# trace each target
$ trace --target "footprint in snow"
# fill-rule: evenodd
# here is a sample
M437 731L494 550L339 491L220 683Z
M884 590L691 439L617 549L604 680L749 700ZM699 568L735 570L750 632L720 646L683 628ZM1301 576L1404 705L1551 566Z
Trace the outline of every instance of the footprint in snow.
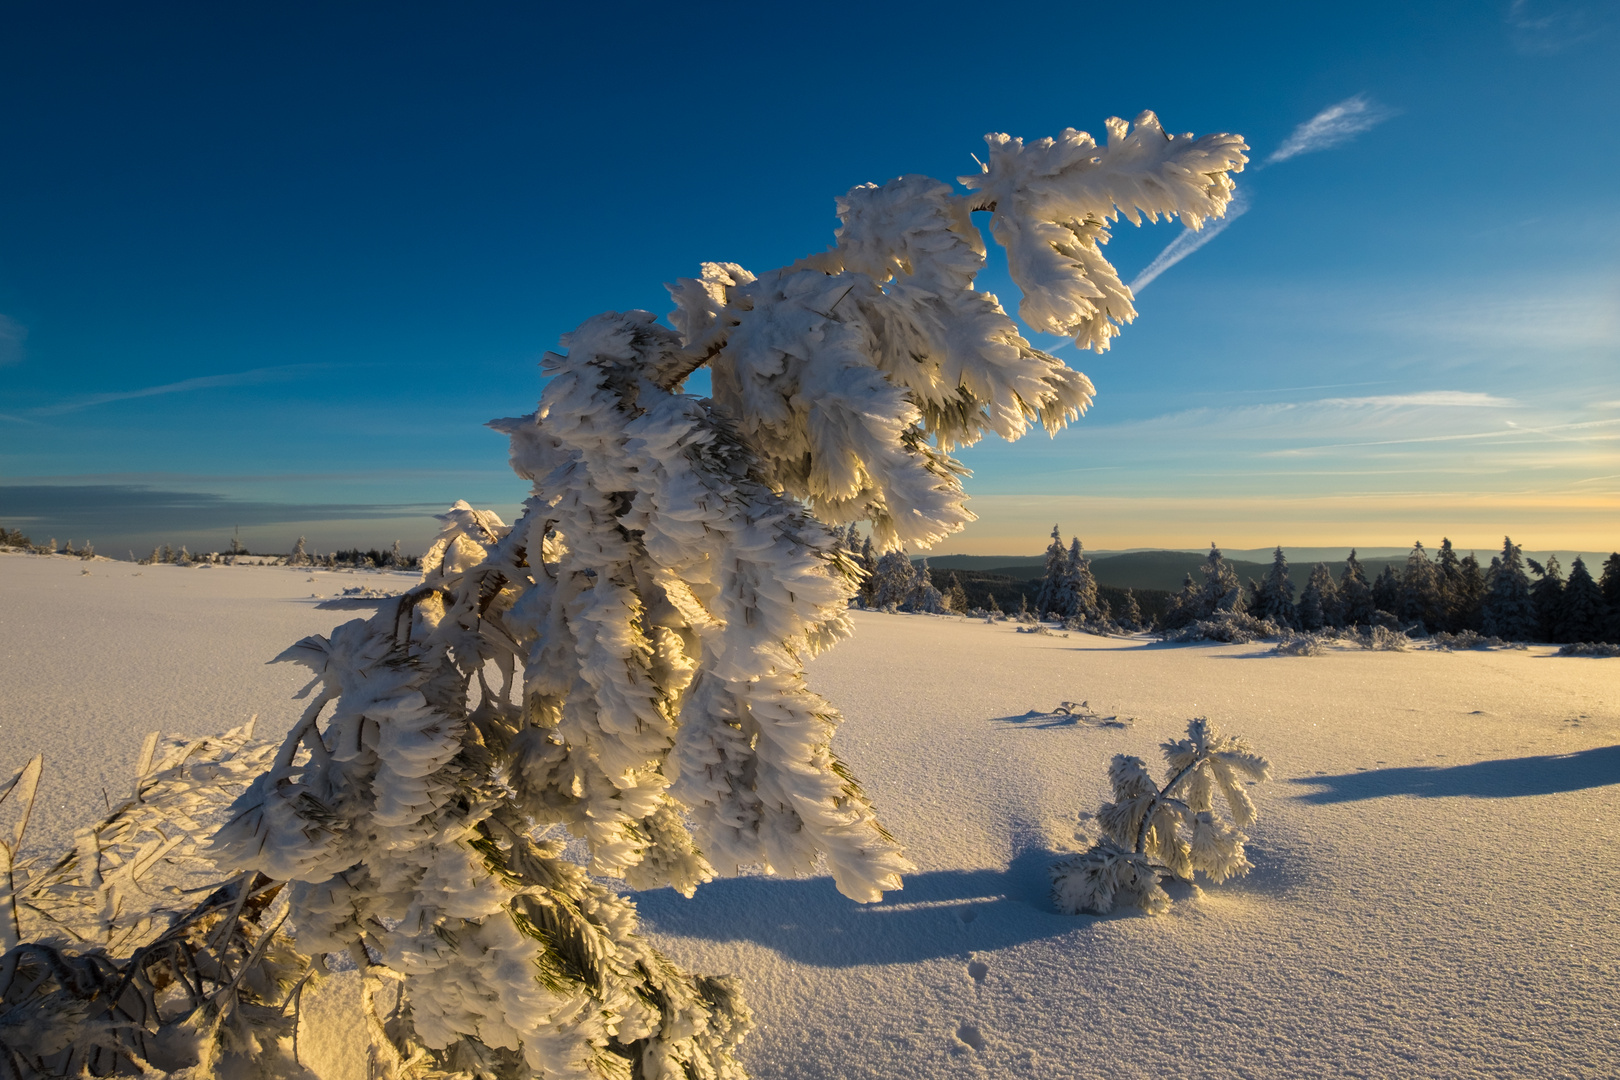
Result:
M967 973L977 985L982 986L987 976L989 968L986 963L979 961L971 961L967 967Z
M971 906L967 906L960 909L957 913L957 917L964 925L971 924L977 917L977 910Z
M958 1042L975 1051L983 1051L985 1047L985 1041L978 1027L972 1024L962 1023L958 1028L955 1034Z

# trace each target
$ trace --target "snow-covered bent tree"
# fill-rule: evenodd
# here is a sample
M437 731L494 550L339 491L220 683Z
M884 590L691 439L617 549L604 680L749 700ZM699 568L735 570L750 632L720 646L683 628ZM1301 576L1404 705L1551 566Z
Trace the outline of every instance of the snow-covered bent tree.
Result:
M992 433L1014 440L1037 424L1056 432L1091 404L1092 383L1028 342L994 297L972 287L986 250L971 213L990 210L990 232L1007 248L1026 323L1100 352L1135 314L1131 295L1102 253L1110 220L1178 216L1193 228L1226 210L1246 148L1237 135L1170 136L1148 112L1133 127L1110 119L1106 146L1077 130L1029 144L998 134L967 195L916 175L847 193L834 248L763 276L723 263L673 285L672 330L642 311L592 317L543 361L549 380L535 414L495 422L533 493L514 527L460 504L424 564L424 583L374 617L298 643L285 656L311 666L320 689L273 765L242 798L217 843L224 864L290 883L301 948L348 952L374 977L399 976L397 1001L374 1021L391 1070L437 1075L731 1076L747 1015L730 983L681 973L637 936L634 909L562 857L562 831L584 841L593 871L644 889L667 884L687 893L716 874L829 871L842 893L864 902L897 888L909 864L830 745L839 714L804 685L804 660L850 633L846 608L861 575L828 526L865 519L880 550L932 545L971 521L952 449ZM682 394L684 380L705 364L712 374L712 400Z

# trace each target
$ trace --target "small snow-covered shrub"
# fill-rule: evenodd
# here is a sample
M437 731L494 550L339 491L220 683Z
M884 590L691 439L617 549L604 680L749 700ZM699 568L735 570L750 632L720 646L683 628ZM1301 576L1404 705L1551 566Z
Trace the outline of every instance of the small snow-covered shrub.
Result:
M1430 635L1427 640L1429 647L1442 651L1450 651L1484 649L1526 649L1525 643L1507 641L1499 637L1482 635L1474 631L1465 629L1454 634L1442 631Z
M1316 656L1326 654L1329 644L1337 640L1338 636L1331 631L1297 632L1284 629L1280 641L1272 650L1272 655L1291 656Z
M1089 617L1082 615L1075 615L1064 620L1062 625L1065 630L1090 634L1098 636L1123 636L1128 632L1116 622L1103 616Z
M1411 640L1407 635L1383 625L1359 626L1354 633L1347 635L1347 639L1365 650L1378 651L1404 651L1411 645Z
M1597 642L1582 642L1563 645L1558 650L1556 655L1565 656L1590 657L1604 658L1620 657L1620 644Z
M1197 620L1179 628L1166 631L1162 636L1162 640L1169 643L1187 643L1207 640L1226 643L1241 644L1278 636L1281 630L1275 623L1236 611L1219 611L1207 619Z
M1051 870L1054 904L1064 913L1106 914L1127 903L1153 915L1167 911L1171 900L1160 882L1163 875L1190 881L1196 871L1217 883L1247 873L1252 867L1243 850L1248 837L1239 829L1256 821L1256 811L1243 783L1269 780L1270 763L1240 737L1224 735L1205 718L1189 720L1187 738L1162 744L1169 777L1162 787L1154 782L1141 758L1116 754L1108 773L1115 801L1102 805L1097 816L1105 834L1089 851L1060 859ZM1214 793L1219 788L1232 820L1230 824L1215 814Z

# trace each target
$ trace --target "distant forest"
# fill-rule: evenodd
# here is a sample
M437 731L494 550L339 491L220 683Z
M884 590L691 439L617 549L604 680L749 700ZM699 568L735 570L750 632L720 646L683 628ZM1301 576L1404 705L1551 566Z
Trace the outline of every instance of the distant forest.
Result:
M1405 557L1358 559L1354 550L1337 566L1319 562L1307 569L1289 564L1284 549L1277 547L1270 564L1225 559L1217 546L1204 556L1172 551L1137 552L1091 559L1082 558L1078 541L1066 552L1055 527L1052 546L1042 560L986 569L928 567L928 575L941 594L964 596L968 605L1072 618L1074 601L1047 599L1062 596L1065 576L1092 589L1103 620L1133 605L1141 613L1132 621L1159 629L1175 628L1222 612L1246 613L1282 628L1305 631L1379 625L1424 633L1481 633L1508 641L1560 643L1620 642L1620 551L1609 556L1600 568L1590 568L1577 556L1566 573L1555 554L1542 561L1526 558L1510 537L1484 567L1472 552L1461 557L1445 538L1433 556L1419 541Z

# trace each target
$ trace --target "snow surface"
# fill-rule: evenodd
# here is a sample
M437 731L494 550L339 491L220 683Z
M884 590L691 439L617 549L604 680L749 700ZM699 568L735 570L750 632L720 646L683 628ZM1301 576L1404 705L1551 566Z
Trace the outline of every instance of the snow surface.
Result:
M660 946L694 969L740 975L759 1024L742 1054L755 1077L814 1078L993 1076L1587 1077L1620 1075L1620 938L1613 932L1620 907L1620 661L1553 657L1551 649L1267 656L1270 644L1169 646L1081 635L1045 636L953 618L855 613L858 636L810 665L811 684L847 715L835 744L919 869L886 903L862 907L838 895L829 878L717 880L688 901L665 889L637 897ZM129 781L144 732L216 733L259 713L261 734L274 738L295 719L302 669L263 663L298 638L357 616L312 600L357 584L398 586L408 579L258 567L196 569L1 555L0 769L44 750L48 765L29 845L59 845ZM1169 916L1068 917L1051 913L1045 871L1055 852L1084 848L1115 752L1150 759L1197 714L1246 737L1274 763L1276 782L1252 790L1261 814L1248 847L1254 873L1177 901ZM339 975L306 1002L303 1058L326 1078L366 1075L350 985ZM1028 716L1066 699L1137 720L1121 730Z

